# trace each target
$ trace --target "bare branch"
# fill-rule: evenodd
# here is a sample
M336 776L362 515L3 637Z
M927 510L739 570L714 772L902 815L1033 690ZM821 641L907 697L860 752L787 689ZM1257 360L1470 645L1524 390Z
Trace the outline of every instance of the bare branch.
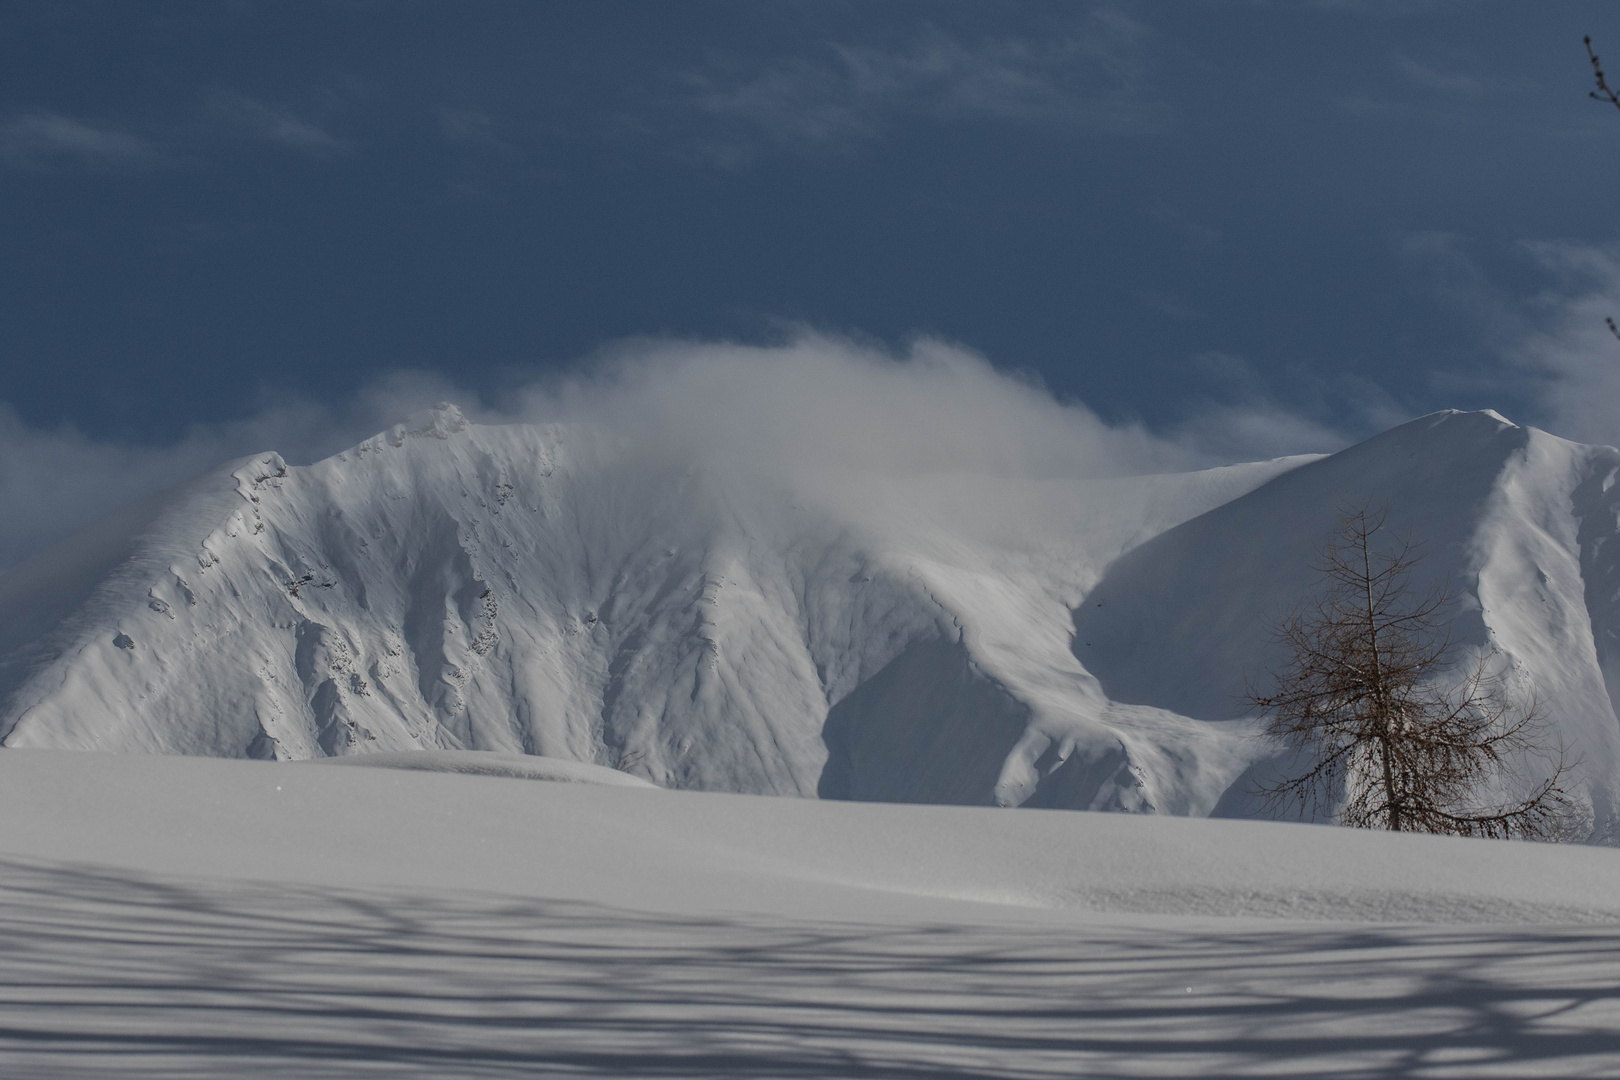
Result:
M1534 704L1514 708L1487 654L1479 654L1459 675L1453 670L1451 638L1443 616L1449 600L1443 588L1417 593L1410 582L1422 552L1410 533L1394 534L1387 529L1387 508L1342 508L1339 532L1321 548L1313 565L1324 581L1321 595L1290 610L1272 625L1273 636L1290 657L1271 677L1271 693L1248 692L1248 702L1262 714L1265 734L1276 744L1310 760L1302 773L1258 790L1269 811L1297 808L1301 816L1336 812L1342 825L1482 836L1557 839L1571 834L1572 807L1561 785L1569 766L1561 750L1550 757L1540 749L1541 718ZM1521 799L1494 803L1480 800L1487 793L1522 785L1525 758L1541 756L1550 764L1550 775Z
M1591 38L1588 36L1583 39L1594 74L1597 89L1589 94L1594 100L1607 101L1620 110L1620 97L1608 84L1599 59L1593 48Z

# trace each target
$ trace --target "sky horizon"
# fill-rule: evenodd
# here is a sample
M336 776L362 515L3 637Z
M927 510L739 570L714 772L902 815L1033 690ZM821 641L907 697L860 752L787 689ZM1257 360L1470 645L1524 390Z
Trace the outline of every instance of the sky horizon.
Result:
M0 566L115 506L227 457L269 449L308 461L445 395L489 416L513 415L542 388L607 377L617 357L736 345L780 359L805 340L842 341L852 355L906 357L951 348L1120 430L1141 430L1200 463L1334 449L1436 408L1488 408L1577 440L1620 443L1620 344L1602 320L1620 309L1620 250L1604 190L1620 163L1620 110L1593 100L1583 34L1620 67L1620 15L1594 0L1540 4L1326 0L1315 3L738 3L173 3L15 3L0 11L0 178L8 243L0 254L0 507L35 522L0 544Z

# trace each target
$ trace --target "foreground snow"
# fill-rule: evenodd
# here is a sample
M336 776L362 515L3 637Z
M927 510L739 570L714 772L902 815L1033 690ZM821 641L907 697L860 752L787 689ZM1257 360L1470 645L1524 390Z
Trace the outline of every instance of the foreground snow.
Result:
M1399 836L1273 823L824 802L503 779L409 770L11 750L0 756L0 1076L486 1076L1009 1077L1255 1075L1488 1077L1614 1075L1620 1026L1620 854L1610 850Z
M618 770L574 761L530 755L506 754L484 751L408 751L313 759L312 763L334 765L397 769L476 776L594 784L609 786L651 788L656 785Z

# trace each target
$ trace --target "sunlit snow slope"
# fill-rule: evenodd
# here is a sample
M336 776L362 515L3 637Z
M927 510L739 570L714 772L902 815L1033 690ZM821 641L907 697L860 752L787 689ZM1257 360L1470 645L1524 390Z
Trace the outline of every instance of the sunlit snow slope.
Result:
M288 468L272 453L233 463L125 511L0 580L0 726L6 744L290 759L430 747L522 752L619 767L663 786L862 799L1210 813L1259 752L1234 696L1269 657L1263 619L1310 582L1304 568L1342 501L1378 496L1431 541L1430 571L1446 576L1468 609L1459 636L1498 645L1568 738L1602 816L1608 815L1620 753L1606 683L1620 619L1613 552L1615 450L1573 445L1484 413L1429 416L1325 460L1291 459L1182 475L1063 481L949 474L899 480L827 473L788 481L651 454L623 436L588 427L475 426L448 405L312 467Z
M1314 588L1311 553L1337 527L1341 507L1388 506L1390 523L1422 543L1416 588L1439 585L1454 597L1452 640L1464 649L1492 650L1509 690L1521 705L1533 702L1548 722L1547 741L1562 743L1576 789L1593 802L1599 823L1613 819L1620 733L1609 692L1620 682L1620 545L1613 544L1620 507L1616 449L1580 445L1510 423L1493 412L1446 412L1421 418L1330 457L1303 465L1240 498L1154 538L1116 561L1076 614L1074 648L1111 697L1213 721L1242 713L1245 682L1263 688L1265 672L1278 661L1269 628L1278 613ZM1247 812L1241 783L1223 801L1220 812Z

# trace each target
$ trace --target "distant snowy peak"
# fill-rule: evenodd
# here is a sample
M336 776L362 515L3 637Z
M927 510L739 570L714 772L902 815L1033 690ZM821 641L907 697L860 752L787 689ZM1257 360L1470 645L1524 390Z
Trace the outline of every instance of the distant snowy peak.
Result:
M1246 684L1262 683L1280 659L1269 629L1284 611L1321 588L1309 556L1336 530L1342 509L1388 506L1390 528L1410 532L1421 545L1416 587L1443 586L1455 599L1452 635L1460 645L1496 650L1508 664L1523 700L1537 699L1581 768L1601 815L1612 812L1620 764L1620 732L1609 695L1620 677L1620 546L1609 543L1620 529L1620 493L1614 486L1620 455L1614 448L1584 446L1512 424L1496 413L1445 412L1423 417L1330 457L1302 466L1217 509L1165 532L1116 561L1076 614L1075 650L1112 699L1148 705L1203 719L1220 720L1242 714Z
M1510 653L1587 747L1595 791L1617 759L1604 677L1620 644L1615 557L1614 450L1574 446L1486 413L1436 413L1326 459L1295 459L1173 476L1065 481L955 475L769 474L674 456L598 428L473 425L447 404L310 467L289 467L274 453L233 462L120 514L0 579L0 734L6 744L292 759L429 748L540 755L616 768L666 786L847 798L1209 813L1261 749L1231 708L1232 681L1266 664L1263 611L1310 584L1303 568L1344 500L1378 496L1431 542L1431 569L1465 585L1480 607L1476 629Z

